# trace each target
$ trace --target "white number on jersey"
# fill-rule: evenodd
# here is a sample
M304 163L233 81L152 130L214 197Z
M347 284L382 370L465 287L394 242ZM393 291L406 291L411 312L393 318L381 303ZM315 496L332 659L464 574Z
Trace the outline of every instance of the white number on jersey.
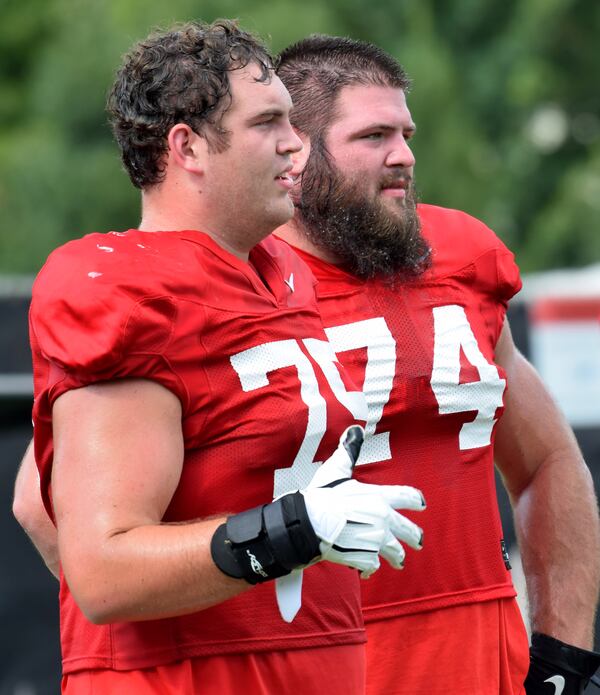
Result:
M357 465L381 462L391 458L390 431L376 431L390 397L396 370L396 342L383 316L325 329L330 343L315 339L302 340L308 352L323 372L335 396L357 420L365 420L366 437ZM440 414L477 411L475 419L463 425L459 434L459 448L465 450L489 445L497 408L501 406L506 383L499 375L497 367L488 362L480 350L463 308L456 304L433 308L434 326L434 349L431 386L438 403ZM288 339L259 345L232 356L230 360L238 375L244 392L268 386L268 373L278 369L292 366L296 367L300 384L300 396L308 410L307 430L291 467L275 470L274 496L305 487L321 463L314 460L327 426L327 405L320 392L314 368L296 340ZM337 354L360 348L367 348L367 359L362 392L347 392L336 366ZM478 371L480 381L460 383L460 353L461 347L467 359Z
M376 433L376 429L382 416L384 407L388 402L392 388L396 366L396 342L382 316L326 329L326 334L336 353L367 347L367 362L365 370L363 389L368 409L365 430L366 438L356 465L373 463L390 459L391 455L389 440L390 432L386 431Z
M268 385L268 373L281 368L295 366L300 383L300 396L308 409L307 430L291 467L275 470L274 498L292 490L304 488L310 482L320 463L314 461L319 446L327 427L327 416L326 403L319 390L316 374L310 361L302 351L296 340L290 339L261 344L232 356L230 360L239 377L243 390L248 392ZM332 348L327 342L313 339L303 341L311 355L320 366L337 398L353 415L356 419L366 419L366 406L361 392L347 392L335 365L337 358Z
M440 414L458 413L477 410L474 421L463 424L459 436L459 446L462 451L489 445L494 424L496 409L503 405L503 395L506 384L505 380L500 378L497 366L488 362L480 350L463 307L455 305L433 308L434 324L434 350L431 386L437 400ZM460 353L461 347L466 358L478 370L480 381L460 383Z

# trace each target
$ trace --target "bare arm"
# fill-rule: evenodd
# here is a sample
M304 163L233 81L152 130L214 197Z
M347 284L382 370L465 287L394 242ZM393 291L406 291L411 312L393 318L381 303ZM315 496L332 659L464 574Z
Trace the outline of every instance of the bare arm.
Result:
M30 442L24 455L16 478L13 503L13 514L25 531L42 557L50 572L57 578L59 577L59 561L56 529L45 509L42 502L39 485L39 478L34 456L32 442Z
M576 646L588 649L593 647L593 632L600 580L600 528L597 503L592 480L571 430L534 369L515 347L507 322L496 347L496 362L506 370L509 388L506 399L506 410L498 425L495 453L497 463L513 505L515 526L522 556L529 597L532 629Z
M226 577L214 564L210 555L210 541L214 531L223 519L196 521L185 524L164 524L161 520L179 482L183 463L183 444L180 403L173 394L156 383L139 380L127 380L82 388L65 393L54 403L53 414L55 455L52 476L53 501L58 533L58 543L63 572L76 601L88 618L97 623L130 620L144 620L190 613L223 601L249 588L247 582Z

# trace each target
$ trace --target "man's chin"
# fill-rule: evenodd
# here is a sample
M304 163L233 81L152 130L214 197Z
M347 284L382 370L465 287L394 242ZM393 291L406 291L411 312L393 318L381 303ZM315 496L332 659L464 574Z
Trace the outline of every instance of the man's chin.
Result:
M402 221L405 217L407 209L406 200L404 197L395 197L384 194L382 194L379 199L382 207L391 217L395 222Z
M290 221L294 214L294 206L290 198L286 197L285 201L282 201L273 212L273 222L276 222L276 226L278 227L285 224Z

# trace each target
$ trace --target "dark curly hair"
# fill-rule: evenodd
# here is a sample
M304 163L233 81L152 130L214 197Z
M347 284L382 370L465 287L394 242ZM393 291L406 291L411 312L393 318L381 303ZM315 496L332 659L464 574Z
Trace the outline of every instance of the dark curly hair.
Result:
M164 178L164 156L167 151L167 137L170 130L177 123L187 124L198 134L205 138L211 151L224 151L229 145L229 133L221 127L222 117L231 104L230 71L243 68L252 63L258 64L261 71L258 81L267 82L271 79L275 65L269 51L257 37L240 29L235 21L220 19L212 23L190 22L165 31L157 31L134 46L125 57L108 97L107 110L124 165L134 185L141 189L157 184Z

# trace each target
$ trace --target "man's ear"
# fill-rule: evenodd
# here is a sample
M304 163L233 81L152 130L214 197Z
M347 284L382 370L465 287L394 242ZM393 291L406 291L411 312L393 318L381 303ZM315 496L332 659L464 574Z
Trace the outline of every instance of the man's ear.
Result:
M194 132L191 127L186 124L178 123L172 127L168 134L169 159L177 166L191 173L203 173L205 167L207 151L207 144L206 139Z
M306 165L311 149L310 137L296 128L293 129L302 142L303 147L300 151L291 153L292 169L290 172L291 176L295 178L300 176Z

